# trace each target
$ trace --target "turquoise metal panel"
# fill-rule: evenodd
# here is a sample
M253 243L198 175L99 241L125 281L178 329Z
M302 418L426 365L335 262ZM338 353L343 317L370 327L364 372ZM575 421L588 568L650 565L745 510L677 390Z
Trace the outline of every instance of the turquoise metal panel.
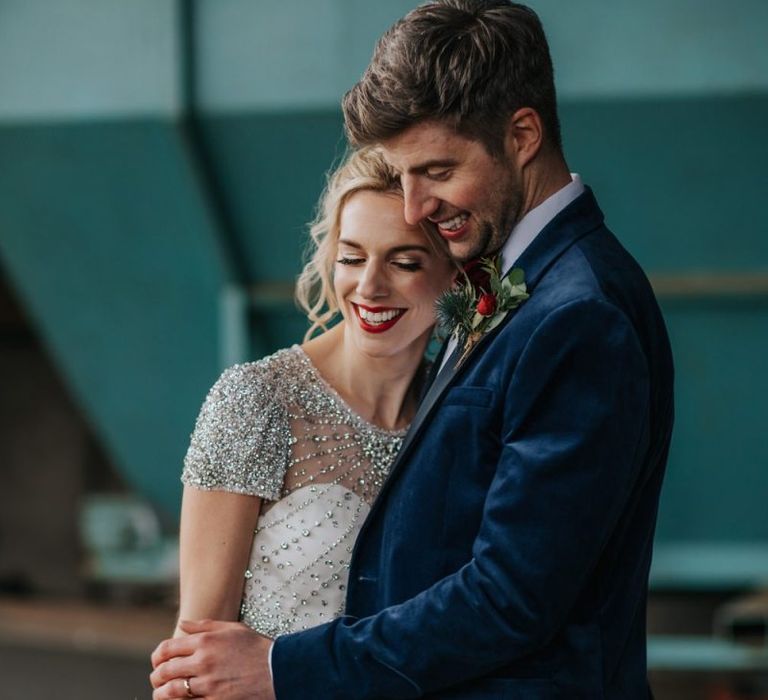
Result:
M768 236L764 235L762 204L768 185L768 139L764 138L768 114L768 95L638 100L598 100L566 102L561 107L565 147L570 166L594 188L614 230L649 271L730 270L768 266ZM306 223L311 217L327 170L344 148L339 110L325 112L273 113L231 116L211 115L204 118L204 131L217 179L225 192L227 206L234 220L252 280L285 280L297 273L306 235ZM727 137L723 136L723 125L729 125Z
M654 635L648 639L648 666L653 671L685 671L702 673L745 672L756 672L765 673L768 668L768 650L764 647L741 644L723 639L689 636L672 636Z
M611 227L651 274L728 273L735 277L768 270L768 237L762 224L764 192L768 191L768 141L763 137L768 117L768 95L682 99L566 101L561 107L564 138L570 165L596 190ZM703 299L662 299L677 361L678 418L659 523L660 542L767 541L768 529L764 503L768 488L768 449L761 435L768 410L768 379L762 358L768 348L768 321L765 296L720 300L716 288ZM253 280L290 281L299 269L299 254L325 168L341 150L339 113L265 114L206 118L206 134L219 180L223 182ZM304 327L288 300L282 308L255 308L252 315L254 357L299 340Z
M178 508L180 465L199 405L219 369L219 292L227 278L215 234L176 127L159 121L116 122L0 127L0 258L61 372L128 481L171 514Z
M324 174L345 149L340 111L315 112L204 116L201 123L206 150L210 156L213 174L222 191L226 208L233 221L238 238L238 248L244 257L247 273L252 281L281 281L292 278L300 271L302 258L306 245L307 224L313 216L317 200L324 185Z
M304 1L298 11L241 0L198 2L193 38L179 35L179 2L102 2L95 16L89 2L70 0L42 10L17 0L4 9L0 39L0 161L0 260L69 385L127 481L174 517L180 492L178 473L199 404L223 365L260 356L300 340L307 325L288 299L256 297L242 283L289 285L300 269L306 234L327 171L344 149L338 100L365 67L374 39L393 19L418 2L405 0L374 6L352 0ZM565 146L571 167L596 189L610 226L650 273L758 274L768 272L768 238L762 209L768 186L768 96L764 29L768 6L761 0L739 0L736 7L685 0L608 7L597 0L568 5L552 0L531 0L549 30L558 76ZM767 536L768 443L763 436L768 407L768 302L765 295L720 299L716 290L705 298L662 299L677 361L677 422L659 520L661 575L696 586L676 562L706 583L735 570L742 581L763 571ZM202 110L200 128L209 172L199 179L180 129L161 118L125 117L150 113L173 117L186 89L190 110ZM212 186L246 278L234 281L208 205ZM114 121L12 125L8 119L89 119L104 114L123 115ZM177 49L189 38L188 55Z
M607 3L603 0L530 0L530 5L539 13L550 41L559 95L567 100L664 96L762 91L768 90L768 53L765 49L765 29L768 24L768 4L761 0L735 0L729 3L694 0L653 0ZM417 0L294 0L290 3L247 0L197 0L198 24L200 106L207 111L238 113L283 110L335 109L343 95L365 70L377 38L397 19L421 3Z
M112 123L60 127L7 127L0 129L0 148L5 166L0 175L1 255L64 372L131 482L172 511L178 499L177 471L198 406L219 368L221 354L229 361L262 355L301 339L305 326L290 302L252 306L249 332L236 327L243 299L233 306L214 231L174 128L163 123ZM762 136L768 117L768 96L566 102L562 108L565 143L571 164L597 191L611 226L649 272L730 271L736 275L768 268L768 239L760 222L768 144ZM678 365L678 420L659 525L660 541L766 541L768 529L762 506L768 455L761 439L768 385L761 358L768 345L765 302L760 299L720 302L664 301ZM204 142L251 282L290 282L298 272L307 230L327 169L344 149L339 110L204 117ZM734 126L723 139L723 124Z
M57 121L114 116L174 116L180 109L178 31L179 0L58 0L52 3L23 0L1 0L0 5L0 120L18 122L22 120Z
M712 288L698 297L661 298L669 328L676 364L677 419L658 523L659 560L655 565L654 579L667 585L676 577L690 585L692 578L663 554L681 550L681 545L708 546L701 583L707 585L729 566L731 547L768 541L766 502L768 495L768 444L764 439L768 402L768 373L764 360L768 345L768 299L764 292L731 295L718 291L718 276L727 273L734 281L747 274L753 279L768 271L768 245L763 209L768 188L766 124L768 120L768 95L683 99L619 100L567 103L562 110L566 151L572 168L582 173L598 194L610 226L650 273L713 275ZM754 560L751 575L754 582L764 563ZM750 571L741 569L740 576L750 579Z
M768 184L768 137L768 94L750 96L712 97L635 100L594 100L564 103L562 109L564 144L570 167L595 189L610 225L648 271L656 272L700 269L714 271L752 269L768 266L768 236L763 222Z
M696 302L665 302L664 307L676 360L677 416L667 478L663 491L657 540L675 542L768 542L768 444L765 425L768 414L768 367L765 360L768 349L768 298L761 299Z

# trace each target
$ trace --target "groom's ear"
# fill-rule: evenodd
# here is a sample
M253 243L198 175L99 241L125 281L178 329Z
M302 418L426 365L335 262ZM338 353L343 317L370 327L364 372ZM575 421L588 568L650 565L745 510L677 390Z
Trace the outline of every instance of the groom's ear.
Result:
M505 140L505 149L507 156L513 160L521 170L536 156L542 147L543 139L543 128L540 116L533 108L523 107L512 114L508 119Z

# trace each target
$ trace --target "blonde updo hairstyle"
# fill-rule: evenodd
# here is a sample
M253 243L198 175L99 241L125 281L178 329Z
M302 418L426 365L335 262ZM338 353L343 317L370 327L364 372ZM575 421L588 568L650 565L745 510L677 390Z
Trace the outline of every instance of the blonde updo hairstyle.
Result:
M339 305L334 291L333 272L336 259L342 211L348 200L357 192L366 191L389 193L402 197L402 191L398 176L374 147L365 147L350 152L342 164L328 177L326 186L319 203L316 217L310 225L310 244L307 261L297 281L295 296L297 303L306 314L311 325L307 331L304 340L309 340L317 331L325 332L339 311ZM447 246L437 232L422 226L430 246L441 256L450 257Z

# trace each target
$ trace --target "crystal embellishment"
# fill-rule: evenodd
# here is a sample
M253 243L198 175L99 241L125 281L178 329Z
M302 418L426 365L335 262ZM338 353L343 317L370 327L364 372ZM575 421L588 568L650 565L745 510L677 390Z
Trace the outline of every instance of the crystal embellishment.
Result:
M389 471L406 431L388 431L369 423L353 411L323 379L298 345L255 362L237 365L224 372L209 393L199 415L184 464L183 483L205 490L220 490L260 497L261 508L247 571L259 570L258 582L246 575L239 619L268 637L305 629L343 613L350 552L364 520Z

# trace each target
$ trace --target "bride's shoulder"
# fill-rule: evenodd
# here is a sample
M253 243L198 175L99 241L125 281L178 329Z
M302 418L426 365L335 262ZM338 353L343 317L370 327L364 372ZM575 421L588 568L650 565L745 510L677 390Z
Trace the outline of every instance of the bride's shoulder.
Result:
M268 399L272 401L286 398L296 387L305 383L309 379L306 357L298 345L280 350L259 360L236 364L224 370L211 389L211 393L223 393L237 395L241 401L248 397Z
M291 430L288 406L292 384L301 373L302 358L293 347L256 361L234 365L223 372L210 390L199 413L184 462L182 482L208 490L216 489L254 495L271 500L279 498L283 478L290 460Z

